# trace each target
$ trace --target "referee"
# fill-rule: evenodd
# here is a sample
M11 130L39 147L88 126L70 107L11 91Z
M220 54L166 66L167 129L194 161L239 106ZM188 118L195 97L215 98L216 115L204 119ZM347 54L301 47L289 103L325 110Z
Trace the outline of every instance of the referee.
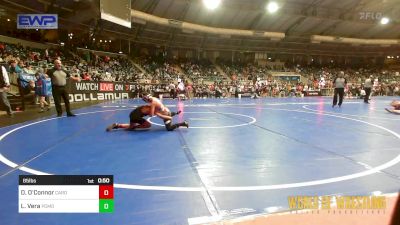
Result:
M338 99L338 94L339 96L339 101L338 106L341 107L343 100L344 94L344 90L347 83L347 82L344 75L345 75L343 71L340 71L340 72L336 78L333 83L335 88L334 91L334 96L333 101L332 108L336 106Z
M373 84L373 77L372 75L368 77L365 81L364 85L364 89L366 93L366 95L364 97L364 103L369 104L369 99L370 97Z
M61 98L63 98L65 105L67 116L70 117L77 116L71 112L70 107L69 97L66 89L67 79L68 78L70 78L76 81L80 81L81 80L77 77L72 77L66 70L62 69L62 65L61 60L55 60L54 63L54 68L51 69L47 71L48 76L51 78L52 86L52 91L55 105L57 113L57 117L61 117L62 115Z

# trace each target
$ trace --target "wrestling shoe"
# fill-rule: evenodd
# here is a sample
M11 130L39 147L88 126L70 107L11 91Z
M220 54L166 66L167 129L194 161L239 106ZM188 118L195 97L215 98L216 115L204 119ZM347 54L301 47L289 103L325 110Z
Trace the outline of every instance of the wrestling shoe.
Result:
M107 133L108 132L112 130L113 129L118 129L118 124L116 123L114 123L112 124L106 128Z
M178 115L183 111L178 110L180 111L175 112L171 112L171 115L172 117L176 115Z

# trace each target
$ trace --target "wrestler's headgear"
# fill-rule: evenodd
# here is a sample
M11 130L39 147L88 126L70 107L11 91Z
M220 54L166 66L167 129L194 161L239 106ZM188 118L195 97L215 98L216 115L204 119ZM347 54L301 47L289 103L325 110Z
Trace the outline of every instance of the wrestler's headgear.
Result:
M146 102L150 102L151 100L151 96L152 98L151 94L145 93L146 92L142 93L142 100Z

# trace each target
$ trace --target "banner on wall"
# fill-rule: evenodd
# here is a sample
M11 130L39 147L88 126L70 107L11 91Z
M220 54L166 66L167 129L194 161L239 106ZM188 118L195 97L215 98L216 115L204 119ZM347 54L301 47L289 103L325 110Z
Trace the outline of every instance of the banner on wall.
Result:
M94 101L99 100L117 100L133 98L134 94L135 86L133 83L107 82L84 81L79 82L69 82L67 85L67 89L69 94L69 98L70 102Z
M322 96L321 91L317 91L316 90L312 91L303 91L304 96Z

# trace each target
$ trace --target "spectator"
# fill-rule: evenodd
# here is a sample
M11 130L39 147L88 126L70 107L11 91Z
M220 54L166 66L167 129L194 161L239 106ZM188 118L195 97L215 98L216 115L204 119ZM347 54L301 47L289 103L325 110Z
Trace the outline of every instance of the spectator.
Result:
M51 83L47 81L48 78L46 74L43 73L43 68L42 70L36 73L35 75L36 79L35 86L35 92L36 94L39 98L40 108L41 108L39 112L44 112L44 108L46 105L46 111L49 111L50 109L49 105L51 104L45 100L51 95L51 91L49 89L49 85L50 87Z
M85 72L84 74L83 72L82 79L87 81L91 81L92 79L88 72Z
M29 74L35 74L35 72L30 64L27 64L26 67L23 68L23 72Z
M9 88L10 84L8 74L6 69L2 64L0 67L0 102L6 109L7 114L9 117L13 117L13 113L9 102L7 96L7 92Z
M16 60L12 60L8 63L10 63L10 72L13 73L17 73L17 74L22 72L22 70L17 64Z

